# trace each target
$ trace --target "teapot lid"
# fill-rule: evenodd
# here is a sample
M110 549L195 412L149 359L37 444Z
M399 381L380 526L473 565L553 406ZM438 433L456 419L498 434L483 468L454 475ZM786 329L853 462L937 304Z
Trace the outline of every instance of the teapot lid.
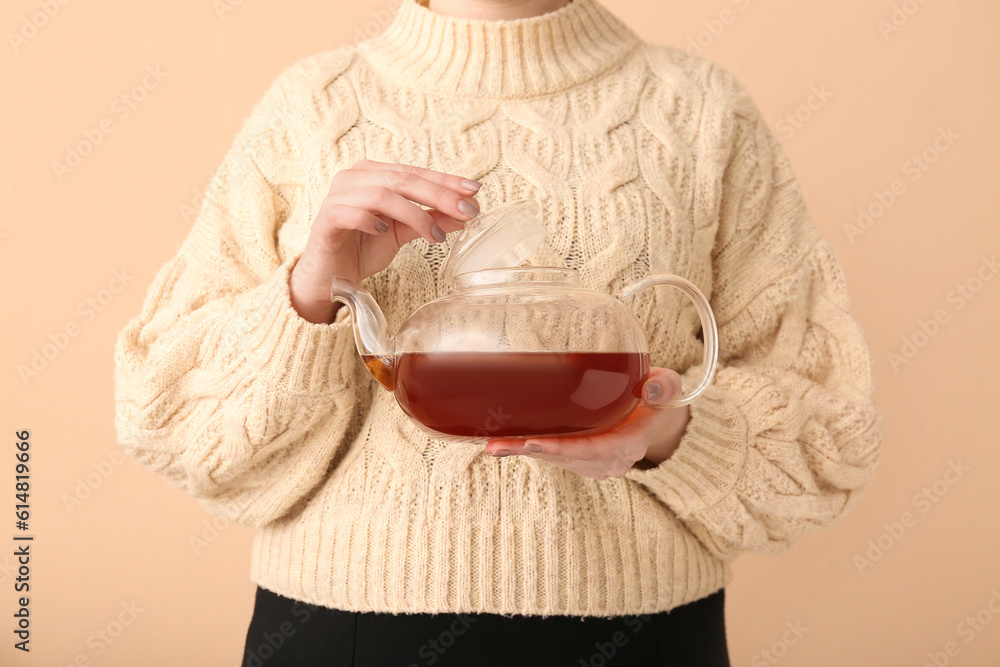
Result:
M540 220L541 206L536 200L524 199L510 202L482 213L468 222L454 243L441 268L442 281L453 286L455 277L464 273L492 268L505 268L516 267L530 255L541 243L544 238L544 228Z

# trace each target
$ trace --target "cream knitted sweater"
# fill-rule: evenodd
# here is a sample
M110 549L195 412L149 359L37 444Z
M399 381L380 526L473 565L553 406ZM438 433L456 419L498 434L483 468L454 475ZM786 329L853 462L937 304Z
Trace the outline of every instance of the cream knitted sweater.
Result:
M775 554L807 532L830 525L852 505L871 475L880 451L881 419L873 406L870 352L850 312L845 281L837 260L809 217L793 169L743 86L726 70L678 49L647 44L596 0L577 0L543 17L486 23L435 14L414 0L405 0L385 33L362 44L309 56L281 72L253 110L213 178L191 233L151 283L140 313L124 326L115 344L117 440L129 455L197 499L208 512L255 527L251 580L284 596L344 610L606 616L658 612L709 595L730 581L730 561L745 549ZM676 454L658 466L599 482L526 457L492 458L479 447L427 438L365 370L354 347L351 313L342 307L332 325L309 323L291 308L288 279L335 172L365 158L423 166L480 180L483 209L524 196L542 201L548 240L528 263L578 269L584 286L611 293L656 271L691 279L710 299L720 327L720 363L714 383L691 407L692 420ZM645 290L630 302L649 336L652 363L695 377L702 353L697 314L679 290ZM387 269L365 280L394 331L418 306L444 293L438 269L455 236L442 243L410 242Z

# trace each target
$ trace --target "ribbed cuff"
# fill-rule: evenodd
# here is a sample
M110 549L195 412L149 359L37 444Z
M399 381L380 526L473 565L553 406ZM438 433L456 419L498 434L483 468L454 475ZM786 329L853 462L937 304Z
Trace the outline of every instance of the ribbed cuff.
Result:
M666 504L681 518L714 505L733 492L747 455L748 437L746 423L735 402L723 387L713 384L690 405L691 419L677 449L670 457L656 466L645 470L634 468L626 473L625 478L640 483Z
M349 384L358 363L353 331L353 316L346 306L339 309L332 324L316 324L303 319L291 305L289 277L300 255L295 255L288 258L261 289L252 291L252 303L238 312L234 325L241 336L248 362L262 380L286 393L315 395L336 393Z

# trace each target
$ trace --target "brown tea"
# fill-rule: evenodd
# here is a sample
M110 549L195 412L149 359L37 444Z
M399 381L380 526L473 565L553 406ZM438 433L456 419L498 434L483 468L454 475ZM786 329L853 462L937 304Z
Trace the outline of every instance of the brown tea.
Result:
M364 361L377 379L395 393L398 403L408 415L436 431L457 436L494 437L596 433L612 428L629 415L639 402L641 386L649 371L649 355L644 353L560 352L450 352L426 354L421 353L397 355L395 369L377 357L365 355Z

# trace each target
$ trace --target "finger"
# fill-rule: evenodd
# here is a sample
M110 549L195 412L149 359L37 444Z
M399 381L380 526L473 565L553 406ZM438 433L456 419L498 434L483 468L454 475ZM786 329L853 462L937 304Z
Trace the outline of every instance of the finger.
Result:
M426 211L438 226L447 234L464 228L464 225L445 214L432 209ZM401 223L395 226L396 239L400 246L421 236L416 230Z
M479 191L481 185L478 181L460 176L415 166L396 163L391 163L365 159L356 163L351 169L364 170L389 170L413 173L427 180L449 188L465 196L472 195Z
M653 406L661 405L680 396L682 389L682 383L680 375L675 371L667 368L653 367L643 385L641 395L646 403Z
M599 479L610 477L620 477L645 455L648 445L648 440L623 435L606 435L576 438L555 438L537 442L529 439L520 453L531 458L539 458L581 474ZM542 452L528 453L532 444L541 448Z
M329 250L336 250L330 245L341 243L345 233L355 230L374 235L379 235L388 231L390 226L385 216L377 216L373 213L362 208L340 204L331 204L324 211L325 218L332 223L332 227L325 233L320 244Z
M532 439L525 442L524 451L528 456L557 461L567 461L588 462L597 461L607 456L608 452L607 446L614 443L607 440L600 441L587 437L570 438Z
M534 439L526 441L497 439L488 442L487 453L508 451L512 455L522 455L529 458L542 460L563 469L592 479L603 480L612 477L623 477L628 470L632 468L636 460L641 459L642 453L633 454L630 448L625 448L629 451L606 451L596 455L583 458L578 453L573 456L562 456L554 454L530 453L518 448L523 442L532 443ZM564 440L565 438L545 439L546 446L556 440Z
M429 209L428 212L443 229L447 232L458 231L465 228L465 222L456 220L452 217L434 209Z
M566 462L573 461L590 461L598 457L599 451L590 438L584 437L561 437L555 438L505 439L501 438L492 439L487 443L486 450L488 454L493 455L497 452L505 450L509 451L513 454L524 455L554 461Z
M466 196L447 186L428 179L413 171L382 169L365 169L363 170L349 170L338 173L336 183L331 186L331 194L340 194L366 187L382 187L387 188L418 204L444 212L457 220L467 221L479 214L479 204L473 196Z
M520 453L525 441L523 438L491 438L487 443L485 452L490 455L494 455L498 452L505 450L514 453Z
M377 216L385 216L415 230L419 236L434 244L444 240L445 234L428 212L416 204L387 187L381 186L373 186L351 189L336 195L336 202L331 208L340 204L362 209L370 212Z

